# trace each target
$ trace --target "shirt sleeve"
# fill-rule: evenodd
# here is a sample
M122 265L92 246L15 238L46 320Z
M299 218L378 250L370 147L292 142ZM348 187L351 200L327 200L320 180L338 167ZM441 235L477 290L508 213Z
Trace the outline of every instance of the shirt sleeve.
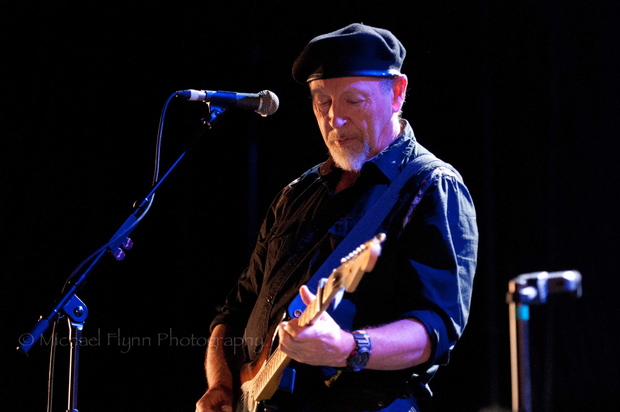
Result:
M405 229L405 235L408 239L407 253L409 269L415 271L420 289L416 294L416 309L404 314L402 318L414 318L423 323L430 337L433 349L428 365L444 364L448 362L450 352L462 334L468 320L477 257L478 237L475 208L469 192L459 176L445 168L439 168L417 209L411 221Z

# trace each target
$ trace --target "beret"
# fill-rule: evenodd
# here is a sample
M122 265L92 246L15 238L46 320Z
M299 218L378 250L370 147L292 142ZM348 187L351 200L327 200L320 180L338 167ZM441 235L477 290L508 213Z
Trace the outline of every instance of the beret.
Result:
M380 77L387 77L399 74L406 54L406 50L400 41L388 30L357 23L354 23L335 31L315 37L309 42L293 64L292 74L295 81L304 84L314 80L341 77L361 76Z

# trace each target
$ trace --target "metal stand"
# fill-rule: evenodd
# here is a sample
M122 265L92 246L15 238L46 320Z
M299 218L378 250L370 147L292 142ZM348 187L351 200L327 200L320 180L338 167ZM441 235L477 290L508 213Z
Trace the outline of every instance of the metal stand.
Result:
M155 181L149 194L136 206L134 211L111 238L106 245L98 250L79 266L66 283L61 296L54 302L55 304L46 317L41 316L25 339L20 340L17 350L26 354L45 332L51 324L55 324L61 317L67 317L69 324L69 336L70 348L69 371L68 406L67 412L77 412L79 351L84 323L88 313L87 306L75 295L82 288L92 270L105 254L110 253L117 261L124 260L125 252L133 247L133 243L129 236L150 207L157 189L182 160L192 147L205 132L212 127L221 114L227 111L225 107L210 106L210 119L202 119L202 128L197 132L188 148L174 162L161 179ZM51 410L52 405L48 403L48 411Z
M530 381L529 344L529 305L518 303L513 301L509 302L510 330L511 375L512 412L531 412L531 386ZM513 296L518 294L515 281L509 282L509 296Z
M66 307L64 311L67 315L69 327L69 342L70 346L69 369L68 404L67 412L78 412L77 406L78 392L78 382L79 352L82 336L84 322L88 314L88 310L85 304L74 294L73 297Z
M510 332L511 373L512 412L532 412L529 350L529 305L545 304L549 294L562 293L568 292L573 294L577 297L581 297L581 275L577 270L556 272L534 272L520 275L509 282L507 297L507 303L509 304Z

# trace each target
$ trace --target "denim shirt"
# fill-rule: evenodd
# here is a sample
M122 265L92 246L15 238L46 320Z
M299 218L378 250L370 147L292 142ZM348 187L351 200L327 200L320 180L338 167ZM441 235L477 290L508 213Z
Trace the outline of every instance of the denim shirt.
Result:
M329 390L335 393L357 393L364 389L382 394L396 391L395 396L413 395L419 398L430 394L429 381L439 366L447 364L450 352L462 334L467 322L477 258L478 234L474 204L460 174L446 162L432 173L422 190L416 181L406 185L401 198L384 221L380 229L387 236L374 269L364 275L356 291L344 295L355 307L354 316L343 329L355 330L409 318L418 319L426 328L433 344L430 361L412 368L395 371L364 370L338 378ZM389 146L363 166L360 176L352 186L337 193L334 189L342 172L329 160L312 168L281 190L273 201L263 222L248 266L227 298L221 312L214 319L211 325L225 324L243 333L243 345L247 360L254 360L269 342L269 333L281 320L289 303L322 263L404 168L408 161L428 151L417 142L408 123L404 121L403 133Z

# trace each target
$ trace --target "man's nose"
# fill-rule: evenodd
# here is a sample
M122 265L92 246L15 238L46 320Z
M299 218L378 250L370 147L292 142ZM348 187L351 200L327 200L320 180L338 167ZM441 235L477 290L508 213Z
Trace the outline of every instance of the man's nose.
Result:
M329 114L330 118L330 126L334 129L339 129L343 127L347 122L347 118L346 114L343 109L339 107L335 104L332 104Z

